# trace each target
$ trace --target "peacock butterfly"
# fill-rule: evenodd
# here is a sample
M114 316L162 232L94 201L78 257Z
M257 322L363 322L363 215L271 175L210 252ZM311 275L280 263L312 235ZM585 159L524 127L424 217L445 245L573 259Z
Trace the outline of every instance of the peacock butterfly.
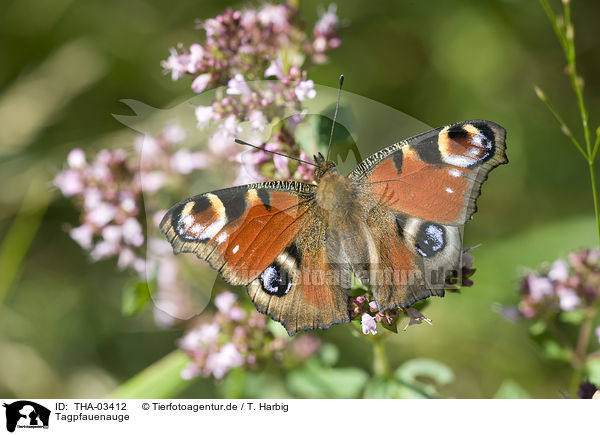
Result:
M445 277L460 266L462 241L461 227L476 212L476 201L491 169L507 162L505 151L505 129L491 121L471 120L452 124L429 131L392 145L368 157L347 176L338 173L335 163L319 155L315 157L316 184L293 181L271 181L224 189L198 195L180 202L167 211L160 226L176 253L190 252L209 263L229 284L246 286L251 299L259 311L282 323L290 335L302 329L327 328L333 324L350 321L348 292L353 274L371 287L379 310L410 306L420 299L444 295Z

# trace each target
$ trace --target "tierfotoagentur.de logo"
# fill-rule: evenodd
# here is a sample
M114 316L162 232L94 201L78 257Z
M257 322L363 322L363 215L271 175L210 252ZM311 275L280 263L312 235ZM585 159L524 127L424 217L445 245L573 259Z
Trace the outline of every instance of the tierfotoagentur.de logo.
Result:
M43 406L31 401L21 400L8 404L4 403L6 418L6 428L10 433L14 432L16 428L25 429L48 428L51 411Z

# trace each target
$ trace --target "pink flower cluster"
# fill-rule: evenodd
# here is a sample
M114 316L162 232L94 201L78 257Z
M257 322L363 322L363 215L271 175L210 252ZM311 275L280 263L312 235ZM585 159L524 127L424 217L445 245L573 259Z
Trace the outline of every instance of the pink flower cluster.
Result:
M352 319L361 317L361 325L363 334L367 335L370 334L376 335L377 331L376 327L377 323L387 322L385 323L391 326L398 314L398 310L392 310L381 312L379 311L375 302L370 294L366 292L366 294L355 298L351 297L350 300L350 311Z
M307 58L315 62L323 62L327 59L325 54L327 49L339 47L338 22L335 5L330 6L315 25L312 42L303 29L297 8L289 3L279 5L267 3L257 9L235 10L229 8L215 18L205 20L201 25L206 34L205 44L192 44L187 50L181 46L171 49L171 56L161 64L170 73L173 80L178 80L187 74L195 76L191 88L197 93L204 91L207 87L225 85L238 75L243 76L250 80L261 79L265 70L271 62L286 52L286 58L303 63Z
M427 318L415 308L410 307L405 309L401 308L391 310L381 311L378 308L370 293L365 293L364 295L350 298L350 314L352 320L359 318L361 319L361 328L364 335L376 335L378 322L388 329L396 329L392 328L403 314L407 316L410 321L405 325L404 330L415 324L427 323L431 325L431 320Z
M320 340L309 334L303 334L293 340L287 337L276 337L266 326L267 318L253 308L248 312L242 308L234 294L226 291L216 296L214 301L217 311L213 316L199 320L184 336L180 341L180 346L189 356L191 361L182 371L181 376L186 380L200 375L206 377L212 376L217 379L222 379L233 367L243 367L249 370L257 370L271 359L287 365L302 363L320 349Z
M583 250L569 254L568 261L559 259L543 272L532 272L524 276L521 287L521 300L518 306L518 310L521 315L528 318L543 316L547 314L571 311L592 306L600 295L600 250L595 249L591 250Z
M135 179L136 171L130 165L125 152L120 149L100 151L89 164L82 149L73 149L68 155L66 168L55 177L54 183L62 192L64 196L73 198L82 209L81 221L79 226L72 228L69 232L72 238L85 249L90 251L91 258L95 261L112 256L117 256L120 269L131 266L140 273L144 268L144 261L136 252L144 242L143 230L139 220L141 188Z
M155 192L169 183L177 183L178 179L197 169L204 168L210 160L210 156L204 153L192 152L181 146L186 137L185 131L177 125L169 124L158 137L140 136L135 141L135 152L129 154L122 149L102 150L89 160L82 149L72 149L67 158L67 167L56 175L54 183L66 197L72 198L82 211L79 225L69 230L69 234L81 247L90 252L91 260L96 261L110 257L118 257L118 266L122 269L131 267L142 276L145 270L145 238L140 213L142 206L142 192ZM146 209L156 212L161 218L163 213L155 208L149 202Z
M233 140L242 132L241 123L249 123L254 136L244 139L259 141L258 145L267 150L284 152L293 157L308 160L293 137L295 128L302 120L302 102L316 97L313 81L308 79L304 69L309 62L325 62L327 51L340 45L338 30L339 23L335 5L331 5L314 26L312 39L305 33L296 7L287 3L280 5L266 4L258 9L234 10L230 9L213 19L205 20L202 25L206 33L205 44L192 44L189 49L172 49L169 58L162 63L176 81L187 74L195 76L192 85L193 92L200 93L210 86L227 86L218 90L216 99L210 105L195 108L199 129L214 125L216 131L208 140L208 148L215 155L237 162L240 166L240 175L236 181L237 184L257 182L275 178L292 178L311 181L313 172L308 165L299 165L288 159L255 149L240 153ZM267 127L279 123L277 136L263 142L259 136ZM297 114L283 123L289 110ZM263 77L278 79L262 82Z

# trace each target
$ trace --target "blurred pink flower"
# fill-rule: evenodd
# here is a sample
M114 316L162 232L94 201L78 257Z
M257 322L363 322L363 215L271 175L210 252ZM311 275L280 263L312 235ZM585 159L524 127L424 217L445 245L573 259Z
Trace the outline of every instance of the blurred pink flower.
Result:
M186 149L179 149L171 158L171 166L174 171L183 174L188 174L195 170L208 168L209 163L209 157L206 153L200 152L191 152Z
M218 310L222 313L227 315L232 308L238 297L234 294L228 291L221 293L215 297L214 303Z
M71 229L69 233L72 239L76 241L83 249L89 250L92 246L94 231L92 227L86 223L82 225Z
M54 185L60 189L62 193L65 197L70 197L79 194L83 191L84 186L83 181L80 174L77 170L73 169L69 169L62 172L57 175L54 180Z
M527 282L529 293L534 301L540 301L544 296L552 294L554 289L552 283L548 278L544 277L540 277L531 273L527 278Z
M266 78L271 77L275 77L279 79L283 79L284 75L282 65L280 59L275 59L277 60L272 61L268 68L265 70L264 77Z
M172 144L177 144L182 142L186 139L187 135L185 129L178 124L174 123L169 123L163 128L162 136L164 140Z
M249 95L251 91L242 74L237 73L233 78L229 80L228 85L226 92L229 95Z
M249 118L250 123L251 121L251 125L254 130L262 131L265 129L266 125L266 119L263 113L259 110L255 110L250 113Z
M178 54L176 48L170 48L170 55L166 61L162 64L165 69L171 71L171 77L173 81L177 80L183 76L187 71L188 61L188 57Z
M97 227L102 227L109 223L116 215L116 208L112 204L105 202L100 202L88 212L87 218L89 222L90 222Z
M220 329L218 324L214 323L206 323L197 328L193 329L184 335L180 342L180 347L186 351L195 351L202 347L204 349L217 344Z
M213 353L208 356L206 360L206 366L205 370L213 375L217 379L221 379L231 368L240 366L244 363L244 359L233 343L227 343L222 346L218 353Z
M196 93L200 93L204 91L207 87L210 82L211 78L211 74L207 73L198 76L194 79L191 85L192 90Z
M79 148L75 148L68 153L67 160L68 166L74 169L80 169L86 165L86 159L84 151Z
M213 118L213 106L198 106L195 110L195 115L198 122L198 128L204 128Z
M600 295L600 255L598 250L582 250L568 254L568 263L560 259L554 261L549 269L545 272L538 273L534 272L528 274L523 278L521 293L522 298L518 307L519 312L525 317L530 318L538 316L544 318L550 315L555 315L561 311L568 311L589 306L594 303Z
M336 32L339 24L339 19L337 15L337 4L330 4L327 11L322 14L320 18L315 25L313 30L315 35L324 35L329 36Z
M201 62L204 56L204 49L201 45L196 43L190 46L190 50L189 61L187 67L187 72L194 74L201 68Z
M548 274L548 278L554 281L566 281L569 275L569 272L567 264L564 260L559 259L554 262L551 269Z
M273 154L272 157L273 162L278 172L278 177L276 178L281 178L285 179L290 177L290 173L289 168L290 159L281 155ZM275 151L282 152L280 144L273 142L265 144L264 148L269 151Z
M197 364L193 362L190 362L181 370L180 375L182 379L187 380L193 379L194 377L198 376L201 372L201 367Z
M297 86L294 91L299 101L303 101L308 98L311 99L315 98L316 94L316 90L314 90L314 84L313 80L307 80L300 82L298 86Z
M595 333L597 337L599 344L600 342L600 326L599 326L595 329Z
M375 320L372 316L367 313L363 313L361 318L361 322L362 330L363 334L367 335L370 333L374 335L378 334L377 333L376 324Z
M556 290L559 300L560 308L564 311L571 311L580 306L581 300L573 289L566 287L561 287Z

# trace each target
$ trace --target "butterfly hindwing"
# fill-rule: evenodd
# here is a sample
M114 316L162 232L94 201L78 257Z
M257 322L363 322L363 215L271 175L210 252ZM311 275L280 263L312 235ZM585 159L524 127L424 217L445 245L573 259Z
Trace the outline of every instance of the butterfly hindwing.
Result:
M462 225L476 212L476 201L481 189L481 185L493 168L507 162L505 151L505 130L498 125L489 121L479 121L475 120L457 123L429 131L388 147L371 156L357 166L350 176L353 181L373 196L373 201L390 210L442 224Z
M312 215L307 220L308 225L293 244L285 249L266 270L248 285L248 294L259 311L282 323L290 335L304 329L325 328L337 323L349 321L347 290L350 286L350 269L329 262L327 257L326 242L327 222L318 216Z
M377 247L377 261L372 261L369 282L379 309L384 310L399 306L407 308L417 301L434 295L443 297L447 277L459 268L461 257L461 234L458 227L439 224L399 213L392 213L379 209L371 209L372 222L369 226L371 235Z

